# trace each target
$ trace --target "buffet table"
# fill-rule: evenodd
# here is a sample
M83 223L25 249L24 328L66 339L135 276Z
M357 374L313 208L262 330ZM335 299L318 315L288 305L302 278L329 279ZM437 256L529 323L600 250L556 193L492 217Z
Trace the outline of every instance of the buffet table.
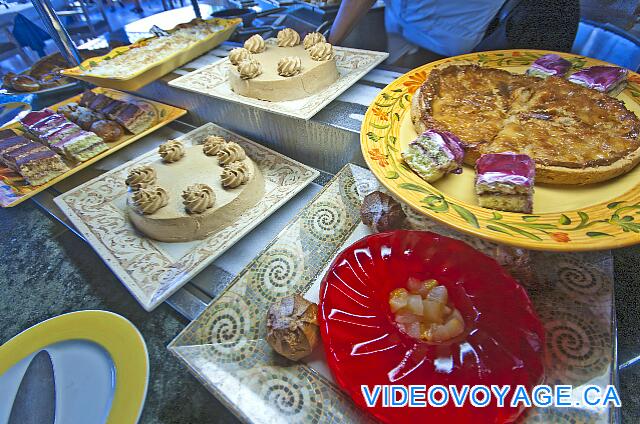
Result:
M240 271L254 259L265 247L320 191L347 162L365 167L360 148L359 133L365 111L380 90L403 73L377 67L309 120L295 119L199 94L185 92L169 86L169 82L205 64L226 56L233 45L227 42L207 54L139 90L135 94L189 110L189 114L105 159L61 182L34 197L35 202L70 231L83 238L53 201L54 197L126 162L166 140L188 132L205 123L212 122L262 143L268 147L315 168L320 171L320 176L281 208L184 286L167 299L166 303L190 322L197 318L206 308L209 303L220 295ZM616 304L619 333L618 360L624 377L621 388L625 406L623 415L635 416L640 408L629 405L637 384L637 368L632 367L637 357L637 325L633 318L638 312L636 307L626 302L618 300ZM612 279L615 265L616 299L629 299L638 295L634 283L638 261L635 247L613 252L601 252L598 256L598 267ZM152 341L158 336L166 346L177 330L168 332L148 329L145 336ZM151 362L164 362L166 352L158 351ZM616 412L610 417L613 422L620 420L620 414ZM72 310L84 306L80 304L66 306ZM159 396L158 389L152 389L151 397ZM224 420L231 419L230 412L224 411ZM157 417L147 406L145 414ZM179 378L187 377L181 368ZM182 417L189 414L182 410ZM108 280L107 284L119 284ZM202 401L211 401L205 396ZM167 368L163 363L159 368Z
M53 198L66 191L149 150L165 140L186 132L207 122L212 122L262 143L268 147L320 170L320 177L261 225L170 298L167 302L189 320L194 320L225 286L219 282L227 283L250 261L319 190L346 162L364 166L359 144L359 129L366 109L380 89L399 76L401 72L382 69L375 69L308 121L290 118L197 94L190 94L168 86L168 82L196 68L226 56L234 46L229 42L141 89L136 94L189 110L189 114L177 121L49 189L35 196L34 200L46 211L74 232L73 225L54 203Z

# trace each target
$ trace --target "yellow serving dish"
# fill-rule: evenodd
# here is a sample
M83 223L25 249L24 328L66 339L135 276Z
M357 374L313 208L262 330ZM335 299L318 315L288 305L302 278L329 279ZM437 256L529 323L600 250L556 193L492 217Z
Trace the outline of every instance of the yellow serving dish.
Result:
M74 164L68 163L70 170L39 186L28 185L21 176L0 164L0 207L12 207L24 201L38 193L100 160L186 114L186 110L157 102L140 98L129 94L105 88L98 87L92 90L97 93L102 93L115 99L140 102L148 104L155 110L158 117L156 124L139 134L133 134L127 133L119 139L113 142L108 142L109 149L94 157L84 162ZM57 111L61 106L73 102L78 102L82 95L77 95L47 108ZM21 124L17 122L3 127L21 129Z
M155 37L151 37L140 40L128 46L119 47L114 49L104 56L97 57L86 60L76 67L61 71L63 74L78 79L83 80L95 85L119 90L134 91L165 75L209 51L228 39L242 19L223 19L215 18L206 21L223 27L222 29L171 55L155 63L149 65L126 77L116 77L105 75L90 75L86 72L103 61L112 59L134 48L140 47ZM175 28L169 32L174 32Z
M541 56L552 52L537 50L503 50L467 54L429 63L406 73L383 89L370 106L363 121L360 134L362 153L370 169L390 192L418 212L461 231L499 243L535 250L560 251L585 251L617 248L640 243L640 165L624 175L608 181L582 186L536 184L534 198L534 214L505 212L479 207L474 190L475 169L465 165L462 175L449 175L433 183L427 183L404 164L401 153L417 135L411 121L410 108L413 95L435 67L451 64L473 64L507 70L513 73L524 73L531 63ZM640 74L629 72L627 88L615 97L625 103L627 108L640 116ZM599 60L568 53L557 53L571 62L573 71L596 65L615 66Z

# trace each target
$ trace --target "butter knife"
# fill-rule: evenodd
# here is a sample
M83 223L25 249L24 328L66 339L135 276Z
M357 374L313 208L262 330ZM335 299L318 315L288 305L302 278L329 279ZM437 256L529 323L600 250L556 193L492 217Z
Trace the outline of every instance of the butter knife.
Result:
M45 349L36 354L33 358L26 370L15 397L7 424L53 424L55 420L55 386L53 365L49 354Z

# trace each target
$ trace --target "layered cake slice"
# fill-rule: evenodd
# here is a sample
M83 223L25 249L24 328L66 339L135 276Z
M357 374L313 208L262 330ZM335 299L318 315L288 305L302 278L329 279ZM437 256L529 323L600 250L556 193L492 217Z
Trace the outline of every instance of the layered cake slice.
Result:
M11 169L19 173L30 185L41 185L62 174L69 169L60 156L47 147L35 142L30 142L21 147L13 150L2 155L2 162Z
M81 107L85 107L114 121L121 125L133 134L139 134L154 125L157 119L157 115L152 106L142 103L130 102L123 100L114 99L102 93L95 93L91 91L85 91L78 102Z
M464 151L457 136L449 132L430 129L418 136L415 140L411 142L406 150L402 152L402 156L407 165L423 179L428 182L432 182L441 178L447 173L462 173L461 165L464 157Z
M8 153L14 150L22 147L28 144L33 142L29 140L22 136L15 135L10 137L0 140L0 159L4 164L3 156Z
M155 113L151 106L144 104L127 103L121 106L110 115L110 117L134 134L139 134L152 126L155 122L157 118Z
M66 136L56 143L51 145L54 150L77 162L83 162L90 159L108 149L108 147L104 141L94 133L82 130L78 128L78 131Z
M486 208L513 212L532 213L535 171L535 163L529 156L521 154L505 153L487 154L481 156L476 163L476 172L475 189L478 199L479 205Z
M108 149L108 147L101 138L94 133L82 130L78 125L70 121L64 116L45 109L44 111L32 112L24 117L22 121L25 128L43 143L50 146L54 150L60 154L65 155L68 159L80 162L85 161Z
M579 71L569 76L568 81L614 96L620 93L626 85L627 70L619 67L607 66L593 66Z
M82 106L85 107L89 107L89 106L93 101L97 94L96 94L89 90L86 90L82 95L78 103Z
M571 62L556 54L548 54L542 56L533 62L533 63L527 71L526 74L530 76L535 76L545 78L551 76L555 76L562 77L568 72L571 67Z

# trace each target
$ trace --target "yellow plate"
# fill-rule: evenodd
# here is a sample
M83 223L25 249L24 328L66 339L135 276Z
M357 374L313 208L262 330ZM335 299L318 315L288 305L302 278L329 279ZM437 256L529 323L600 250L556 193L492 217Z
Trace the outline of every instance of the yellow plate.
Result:
M78 79L86 81L98 86L121 90L134 91L142 87L200 56L227 40L241 21L241 19L214 19L206 20L222 27L220 31L215 32L187 47L157 62L153 63L126 77L111 77L107 75L100 76L86 74L90 69L103 61L111 59L146 43L155 37L143 39L130 45L116 48L105 55L88 59L76 67L61 71L63 74Z
M537 185L534 197L534 215L495 211L479 207L474 194L474 169L466 165L462 175L450 175L432 184L425 182L403 164L400 153L416 135L410 117L410 105L413 94L425 80L432 69L443 64L474 63L481 66L505 69L514 73L523 73L535 59L550 52L538 50L503 50L462 55L427 64L405 74L384 88L367 110L361 129L361 146L363 155L369 167L379 180L393 193L416 210L439 221L471 234L498 242L530 249L564 251L582 251L615 248L640 243L640 165L625 175L606 182L585 186L565 186ZM640 75L630 72L627 88L617 97L634 113L640 115ZM595 65L610 65L602 61L570 54L558 53L572 62L573 70Z
M40 323L20 333L0 347L0 376L26 357L56 343L72 340L82 340L94 342L103 348L110 355L115 371L115 389L107 421L108 424L117 424L136 423L141 413L147 390L149 369L148 354L143 337L129 321L114 313L103 311L78 311L58 316Z
M139 134L133 134L127 133L117 141L107 143L109 149L98 155L82 163L74 164L69 163L70 170L44 184L37 186L32 186L26 183L22 177L0 164L0 207L11 207L18 204L75 173L104 158L186 114L186 110L167 105L114 90L99 87L91 90L96 93L102 93L116 99L145 103L153 107L159 118L158 122L153 126ZM78 101L82 95L78 95L51 106L48 109L56 110L61 106L69 103ZM8 128L22 128L18 122L5 127Z

